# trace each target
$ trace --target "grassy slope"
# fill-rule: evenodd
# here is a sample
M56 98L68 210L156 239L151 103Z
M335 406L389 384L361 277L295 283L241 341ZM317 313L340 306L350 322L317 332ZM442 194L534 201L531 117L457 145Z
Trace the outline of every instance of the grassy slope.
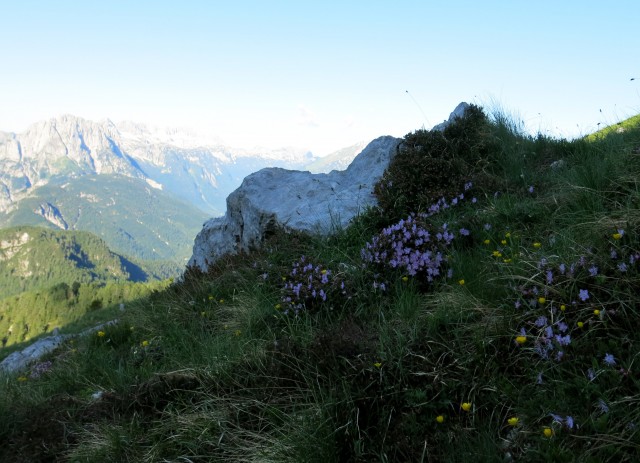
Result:
M453 274L430 283L385 265L364 267L360 251L389 221L373 210L343 232L325 239L291 235L275 236L262 251L222 261L208 275L193 275L129 309L116 327L58 350L40 370L4 377L0 386L0 457L13 461L42 461L56 457L63 461L386 461L630 461L640 448L637 359L640 343L638 308L640 204L640 127L592 140L567 141L521 136L505 119L491 129L493 164L482 167L500 184L500 191L475 186L459 204L429 218L426 227L439 228L445 221L455 237L449 246L439 245ZM326 271L327 301L307 299L307 308L295 317L282 297L297 297L282 285L295 283L306 264L313 263L312 282L319 287ZM293 276L292 265L304 255L306 259Z

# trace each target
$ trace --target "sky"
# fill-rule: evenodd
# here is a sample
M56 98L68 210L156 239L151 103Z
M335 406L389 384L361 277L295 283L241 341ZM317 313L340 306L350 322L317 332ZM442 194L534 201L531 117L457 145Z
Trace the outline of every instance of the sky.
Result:
M335 0L206 1L120 0L98 1L74 0L0 0L0 131L19 132L38 121L67 113L93 120L128 120L159 126L191 128L239 148L298 147L321 155L384 135L400 136L442 122L461 100L483 106L489 113L499 109L522 123L530 133L573 138L640 113L640 3L636 0L609 2L586 0L421 1Z

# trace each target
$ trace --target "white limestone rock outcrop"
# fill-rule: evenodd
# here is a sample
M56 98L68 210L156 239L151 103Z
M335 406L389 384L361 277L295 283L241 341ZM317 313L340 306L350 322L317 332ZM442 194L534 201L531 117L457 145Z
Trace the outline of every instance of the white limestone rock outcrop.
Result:
M209 265L225 254L233 254L259 247L264 238L277 227L313 233L326 234L336 227L345 227L352 218L369 206L374 205L373 187L384 172L395 153L400 139L385 135L373 141L357 156L346 170L320 174L276 168L263 169L246 177L241 186L227 197L227 210L225 216L209 220L195 239L193 251L188 267L206 271Z
M324 234L337 227L344 227L359 213L369 206L377 204L372 190L394 156L401 139L385 136L372 141L353 161L346 170L320 174L276 168L266 168L246 177L240 187L228 196L225 216L208 220L195 239L193 253L186 267L207 271L208 267L223 255L247 251L259 247L263 240L276 228L281 227L285 229ZM431 129L442 131L457 118L463 117L469 105L463 101L456 107L447 120Z
M117 319L93 327L85 330L77 335L69 334L57 334L58 330L56 327L53 335L42 338L34 342L22 350L13 352L0 362L0 375L4 373L13 373L23 371L39 360L45 355L51 353L61 345L66 340L78 336L86 336L106 327L118 323Z
M66 340L68 336L64 335L54 335L39 340L22 350L14 352L0 362L0 372L13 372L25 370L31 364L38 360L43 356L51 352L61 345Z

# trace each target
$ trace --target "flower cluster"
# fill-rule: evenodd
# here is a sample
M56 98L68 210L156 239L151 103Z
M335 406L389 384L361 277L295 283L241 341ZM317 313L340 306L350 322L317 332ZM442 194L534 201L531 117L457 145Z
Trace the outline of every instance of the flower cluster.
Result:
M431 282L443 273L442 268L446 261L443 251L450 245L455 236L446 223L438 230L430 230L426 222L422 220L426 215L412 215L385 229L373 238L361 251L361 256L366 265L401 270L411 276L422 275L427 282Z
M293 311L296 315L302 310L308 310L327 301L330 296L342 296L346 295L346 290L344 282L334 276L332 271L321 265L315 264L307 260L306 256L302 256L299 260L293 263L291 271L285 281L282 291L283 291L282 301L284 306L283 314L287 314Z
M553 357L557 362L563 359L565 347L571 345L571 335L568 333L569 327L565 321L561 318L554 321L549 320L547 316L541 315L535 320L530 328L530 334L535 340L533 350L542 358L547 360ZM520 338L526 336L526 330L522 328Z
M47 360L47 361L36 363L31 369L30 373L29 378L36 379L47 373L51 370L53 365L52 362Z

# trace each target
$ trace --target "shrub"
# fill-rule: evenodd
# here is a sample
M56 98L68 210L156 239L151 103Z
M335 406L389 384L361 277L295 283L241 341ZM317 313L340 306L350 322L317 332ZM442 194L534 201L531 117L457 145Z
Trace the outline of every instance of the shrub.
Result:
M420 212L443 197L451 197L485 168L491 148L490 122L480 107L471 105L463 115L447 127L443 132L435 130L419 130L405 136L404 141L400 144L396 155L380 180L374 187L374 193L383 212L394 220L407 216L410 212Z

